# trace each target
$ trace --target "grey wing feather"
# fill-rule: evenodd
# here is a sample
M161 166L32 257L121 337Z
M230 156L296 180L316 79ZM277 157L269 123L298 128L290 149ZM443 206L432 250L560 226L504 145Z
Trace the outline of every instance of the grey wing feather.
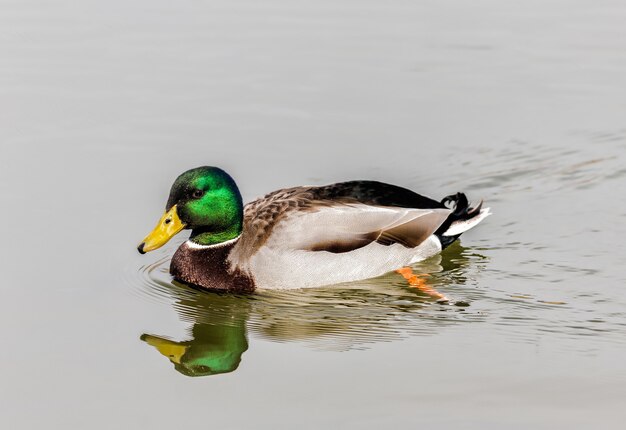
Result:
M275 191L246 205L244 209L243 233L236 247L233 251L235 259L242 261L251 256L268 241L273 230L280 236L279 246L294 249L305 249L313 251L346 252L363 247L373 242L389 245L399 243L407 247L416 247L433 233L445 220L451 212L447 209L436 208L428 209L413 209L392 205L375 204L370 195L366 198L347 192L329 194L329 190L334 190L340 183L324 187L297 187ZM290 218L290 222L288 226L280 221Z

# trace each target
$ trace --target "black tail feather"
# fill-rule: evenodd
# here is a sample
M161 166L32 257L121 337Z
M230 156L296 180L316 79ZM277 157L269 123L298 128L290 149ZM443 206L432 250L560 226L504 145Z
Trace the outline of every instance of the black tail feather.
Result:
M435 233L434 233L440 241L442 245L442 249L444 249L454 242L461 235L449 236L442 235L449 229L453 222L461 220L468 220L480 214L483 202L482 199L476 207L470 207L469 201L464 193L458 192L455 194L447 196L442 199L441 204L453 211Z

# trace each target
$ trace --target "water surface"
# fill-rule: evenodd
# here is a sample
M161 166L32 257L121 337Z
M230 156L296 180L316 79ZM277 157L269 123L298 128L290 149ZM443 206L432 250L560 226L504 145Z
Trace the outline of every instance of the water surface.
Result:
M42 1L0 1L0 193L3 275L0 321L5 345L0 393L3 419L12 428L163 428L201 426L223 429L260 428L378 428L391 422L400 427L495 429L622 427L626 389L626 297L624 290L626 215L626 5L617 0L436 2L292 1ZM205 164L222 166L237 180L246 201L281 187L356 179L374 179L399 184L436 198L464 190L475 202L483 197L495 213L444 253L414 266L426 283L451 298L445 305L411 288L395 273L351 285L240 296L206 293L172 283L167 271L170 256L184 237L151 254L139 256L134 248L162 213L171 181L183 170Z

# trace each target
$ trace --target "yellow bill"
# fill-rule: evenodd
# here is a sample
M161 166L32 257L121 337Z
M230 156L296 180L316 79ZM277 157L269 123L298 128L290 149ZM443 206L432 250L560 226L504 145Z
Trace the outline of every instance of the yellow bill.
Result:
M165 244L175 235L182 230L185 226L180 219L177 212L177 206L175 205L163 215L152 232L147 235L137 249L142 254L159 248Z
M181 364L181 360L187 349L189 345L186 345L163 338L146 334L141 335L141 339L157 349L161 354L169 358L172 362L177 364Z

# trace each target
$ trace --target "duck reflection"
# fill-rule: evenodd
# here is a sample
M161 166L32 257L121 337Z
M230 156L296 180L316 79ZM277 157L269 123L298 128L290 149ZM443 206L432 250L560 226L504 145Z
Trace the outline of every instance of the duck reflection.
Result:
M248 349L246 323L249 311L249 303L245 297L222 295L197 291L177 283L170 288L171 295L176 298L174 306L183 320L189 320L193 323L190 332L190 340L174 341L164 337L147 334L140 336L142 340L152 346L172 363L177 371L187 376L207 376L231 372L237 369L241 361L242 354Z
M183 321L191 322L190 339L175 341L162 336L143 334L141 339L169 359L177 371L188 376L207 376L232 372L237 369L248 346L247 333L249 329L255 336L283 342L288 341L303 342L322 349L344 350L365 347L368 343L389 341L415 334L432 334L443 327L464 321L466 303L451 302L445 305L437 304L437 299L422 288L412 288L402 276L392 273L379 278L351 284L315 289L283 291L266 291L247 296L239 296L201 291L176 283L168 283L164 291L173 301L173 306ZM428 288L441 289L465 284L470 270L479 269L485 257L455 243L443 254L413 266L414 272L428 274L421 278ZM472 298L465 294L465 300Z

